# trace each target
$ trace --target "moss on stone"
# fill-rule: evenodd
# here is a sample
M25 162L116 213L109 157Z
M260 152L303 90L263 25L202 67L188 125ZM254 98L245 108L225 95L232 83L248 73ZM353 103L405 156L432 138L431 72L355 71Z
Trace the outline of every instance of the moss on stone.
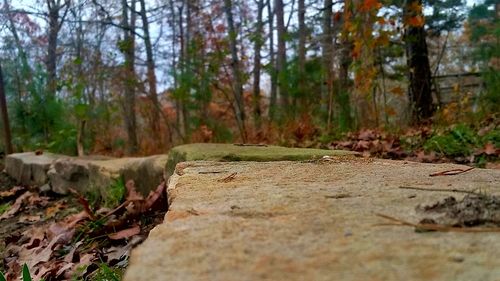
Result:
M346 151L299 148L289 148L277 146L240 146L232 144L198 143L193 144L181 145L171 149L166 166L166 175L170 176L174 171L176 164L180 162L201 160L230 162L231 161L254 161L258 162L277 161L300 161L318 159L324 156L338 156L353 155L353 152Z

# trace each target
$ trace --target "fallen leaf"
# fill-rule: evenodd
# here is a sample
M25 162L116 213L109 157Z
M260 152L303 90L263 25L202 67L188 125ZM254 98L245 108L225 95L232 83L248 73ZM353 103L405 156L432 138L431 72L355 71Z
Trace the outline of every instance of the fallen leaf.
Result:
M51 218L55 216L58 212L67 208L67 203L64 201L58 201L52 206L47 208L46 211L46 218Z
M145 199L143 197L143 196L136 191L135 184L133 180L129 180L126 184L127 194L126 200L131 201L136 201Z
M368 129L360 132L358 136L358 140L365 140L365 141L377 139L377 135L374 130Z
M75 261L75 254L79 247L80 246L83 244L83 241L79 241L72 246L70 251L66 255L64 258L64 261L68 263L71 263Z
M4 219L10 218L17 214L17 213L28 198L34 194L32 193L28 191L29 192L26 192L17 198L13 205L9 208L9 210L4 213L0 216L0 221Z
M86 198L85 198L81 195L74 189L73 188L69 188L69 191L77 197L79 202L83 207L89 218L93 221L94 221L97 219L95 215L90 206L90 204Z
M498 154L499 150L497 149L496 148L494 144L490 142L488 142L484 147L484 153L488 155L494 155Z
M21 186L16 186L6 191L1 191L0 194L0 200L4 200L10 198L10 197L14 197L18 195L19 195L20 192L26 190L26 188Z
M40 215L21 215L19 219L19 223L36 222L40 221L41 217Z
M61 267L59 269L55 274L56 277L60 277L67 271L71 271L75 265L79 266L79 264L77 264L70 262L71 263L67 263Z
M168 209L168 204L166 196L166 191L165 193L166 186L165 182L162 182L157 188L156 190L152 191L149 193L147 198L146 199L146 210L165 211Z
M117 240L124 239L131 237L140 233L140 226L136 225L132 227L131 228L125 229L115 233L108 235L109 238L113 240Z

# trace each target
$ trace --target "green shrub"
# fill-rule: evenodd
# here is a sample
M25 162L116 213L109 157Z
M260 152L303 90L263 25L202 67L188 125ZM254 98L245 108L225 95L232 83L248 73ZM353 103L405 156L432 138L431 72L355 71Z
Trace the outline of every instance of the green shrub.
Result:
M480 144L478 136L475 133L471 128L463 124L459 124L450 130L448 130L443 134L438 134L433 136L424 143L424 149L428 151L436 151L441 153L447 156L452 157L467 156L473 153L474 148Z

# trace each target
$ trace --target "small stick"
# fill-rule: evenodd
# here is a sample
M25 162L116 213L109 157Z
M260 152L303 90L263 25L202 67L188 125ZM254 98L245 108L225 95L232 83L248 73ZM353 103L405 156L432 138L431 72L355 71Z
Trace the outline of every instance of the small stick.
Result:
M453 169L439 172L433 173L428 176L432 177L437 176L442 176L457 175L463 173L464 173L473 169L475 168L473 167L469 167L471 168L463 169Z
M232 145L239 146L252 146L263 147L267 147L267 145L265 144L253 144L239 143L235 143Z
M218 180L218 182L224 182L226 183L234 179L237 174L235 171L234 173L233 173L226 177Z
M407 189L424 191L428 191L445 192L450 192L463 193L476 195L480 195L480 194L474 191L463 190L455 189L436 188L425 188L406 186L399 186L400 189Z
M409 226L414 227L418 230L428 231L449 232L473 233L496 232L500 232L500 227L482 228L478 227L470 228L456 227L443 225L433 224L422 224L420 223L416 224L402 220L386 215L378 213L375 213L375 215L394 222L395 223L384 224L380 224L377 226Z

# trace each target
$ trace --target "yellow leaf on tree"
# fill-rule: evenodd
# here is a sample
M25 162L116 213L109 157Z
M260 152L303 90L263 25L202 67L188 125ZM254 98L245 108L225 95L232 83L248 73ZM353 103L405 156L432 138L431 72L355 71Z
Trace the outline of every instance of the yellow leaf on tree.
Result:
M385 109L385 113L389 116L393 116L397 115L397 113L395 109L391 107L386 107Z
M406 93L405 92L401 87L398 86L393 88L389 91L392 93L398 96L402 96Z
M382 33L377 39L377 44L381 46L385 46L389 45L389 38L386 33Z
M354 43L354 46L352 52L352 57L356 59L359 58L360 54L361 54L362 42L360 40L356 40Z
M418 14L422 12L422 5L417 2L419 1L415 1L413 2L412 2L410 6L410 10Z

